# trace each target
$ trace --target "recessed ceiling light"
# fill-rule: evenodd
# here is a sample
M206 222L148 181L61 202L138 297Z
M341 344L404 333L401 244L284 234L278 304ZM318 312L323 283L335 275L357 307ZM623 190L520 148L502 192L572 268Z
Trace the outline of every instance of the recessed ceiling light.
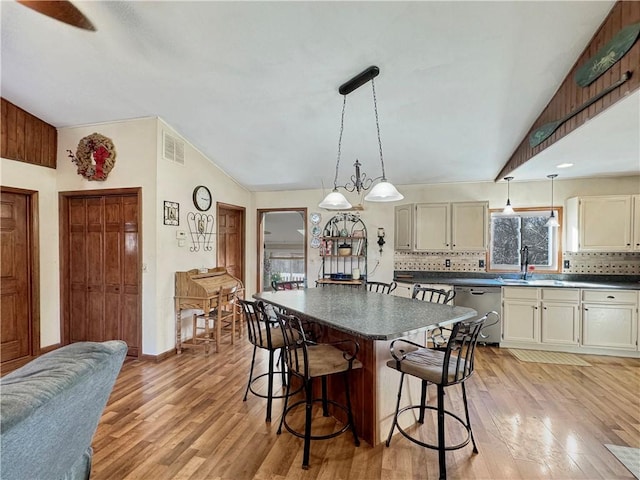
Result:
M556 168L560 168L561 169L565 168L569 168L573 166L575 164L571 163L562 163L558 165L557 164Z

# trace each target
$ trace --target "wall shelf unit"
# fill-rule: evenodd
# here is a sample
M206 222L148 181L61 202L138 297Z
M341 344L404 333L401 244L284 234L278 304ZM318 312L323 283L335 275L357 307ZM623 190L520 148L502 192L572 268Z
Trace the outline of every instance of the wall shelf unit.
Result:
M320 254L322 258L322 276L317 282L321 284L332 283L358 285L366 281L367 273L367 229L359 215L350 213L338 213L328 220L324 227L320 248Z

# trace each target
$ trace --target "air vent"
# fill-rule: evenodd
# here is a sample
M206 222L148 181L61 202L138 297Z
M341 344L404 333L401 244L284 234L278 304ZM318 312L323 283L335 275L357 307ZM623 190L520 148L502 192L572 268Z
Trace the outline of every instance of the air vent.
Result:
M163 157L167 160L183 165L185 164L184 147L184 142L177 138L165 132L164 131L163 140Z

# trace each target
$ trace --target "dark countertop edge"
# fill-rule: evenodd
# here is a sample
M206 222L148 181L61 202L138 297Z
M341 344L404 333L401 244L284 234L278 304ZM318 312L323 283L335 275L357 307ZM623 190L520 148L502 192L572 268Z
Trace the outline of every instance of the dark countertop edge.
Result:
M583 274L535 274L528 277L532 280L549 280L567 282L567 285L548 285L504 284L498 279L517 279L521 278L520 274L508 273L451 272L401 271L394 271L394 281L404 283L427 283L436 284L440 283L456 286L502 287L506 286L572 288L604 288L619 289L640 290L640 275L605 275ZM580 285L570 285L575 282Z

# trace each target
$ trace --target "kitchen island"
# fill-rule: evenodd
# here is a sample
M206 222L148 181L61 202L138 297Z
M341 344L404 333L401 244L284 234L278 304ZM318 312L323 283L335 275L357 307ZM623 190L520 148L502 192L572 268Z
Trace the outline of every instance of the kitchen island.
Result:
M356 426L361 437L372 446L385 440L393 417L399 374L385 365L390 358L389 345L392 340L402 337L424 343L426 330L475 317L478 312L469 308L437 304L370 292L363 289L354 289L337 286L293 291L262 292L255 294L255 298L282 308L302 319L316 323L323 327L321 341L333 341L348 338L357 341L360 347L358 357L364 368L351 372L350 385ZM410 394L403 397L419 395L419 382L409 384ZM342 392L338 381L336 387L330 394Z

